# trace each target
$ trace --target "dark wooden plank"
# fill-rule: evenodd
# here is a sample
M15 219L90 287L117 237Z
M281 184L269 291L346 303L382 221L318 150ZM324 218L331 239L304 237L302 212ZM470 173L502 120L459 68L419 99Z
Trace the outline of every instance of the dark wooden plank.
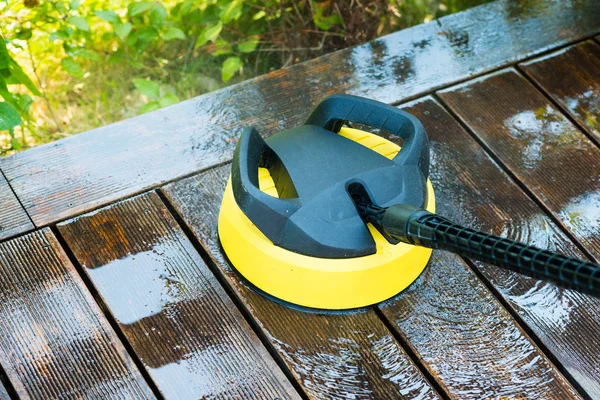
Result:
M571 41L592 35L600 30L600 10L595 0L582 0L574 3L552 0L524 4L501 0L384 37L362 46L342 51L187 101L171 107L0 159L0 165L37 227L61 220L230 159L236 141L243 127L254 123L266 134L299 123L325 95L344 92L360 95L387 102L400 101L548 50Z
M216 398L300 398L290 383L179 227L156 193L152 192L110 206L59 225L59 230L92 282L159 389L166 398L181 399Z
M415 349L423 362L452 398L463 398L467 395L486 394L496 398L506 394L537 397L541 394L555 393L559 396L568 397L576 396L572 388L519 328L477 278L456 258L440 258L409 291L420 301L403 300L383 309L393 322L400 315L411 320L401 333L412 346L419 343ZM229 166L224 166L216 170L169 185L165 191L199 239L236 287L241 288L240 294L255 312L255 316L269 331L268 335L279 348L287 351L306 346L297 341L292 348L289 342L290 330L297 330L319 316L298 313L270 302L242 286L221 253L217 240L216 217ZM350 324L337 333L345 342L356 334L352 325L364 325L363 321ZM453 305L448 308L440 307L438 293L444 293ZM293 361L292 368L303 371L308 368L297 365L299 357L284 354L284 358ZM360 342L360 347L369 349L382 339L378 338ZM494 341L482 346L476 335L494 337ZM439 279L445 273L467 283L459 286L454 280ZM315 341L310 337L321 330L312 328L302 340ZM273 329L270 315L282 315ZM460 341L463 345L448 353L453 341ZM464 324L456 328L456 313L462 317ZM349 314L341 314L335 318L351 318ZM456 332L451 337L447 334L452 331ZM473 311L481 309L481 314ZM265 312L266 304L270 311Z
M552 98L582 126L586 129L595 140L600 144L600 45L592 41L586 41L575 46L569 47L560 51L532 61L520 64L520 68L542 87Z
M0 240L34 229L33 225L27 214L23 208L19 203L13 192L1 172L0 173Z
M38 399L97 398L154 398L152 393L72 265L48 228L0 244L0 363L20 397Z
M221 252L216 230L218 211L230 166L224 166L167 186L164 191L184 218L228 282L263 330L305 391L312 398L434 398L438 397L372 309L339 313L311 313L295 310L269 300L249 288L232 269Z
M441 92L440 96L475 133L486 146L491 149L519 180L526 184L533 193L590 252L600 261L600 180L598 176L600 169L600 149L561 114L547 99L522 77L511 69Z
M421 278L404 293L380 305L384 314L440 383L454 399L475 398L537 398L556 399L581 398L575 390L474 274L458 256L442 252L434 252L428 268Z
M432 99L427 98L411 104L404 108L422 121L430 137L432 158L431 177L435 189L438 213L458 222L488 232L503 235L544 248L548 248L575 257L584 257L574 244L550 219L491 159L468 133ZM569 290L560 289L551 284L532 279L491 266L477 264L478 268L493 285L510 306L525 322L590 397L600 398L600 339L597 334L600 330L600 320L594 316L600 315L600 300Z

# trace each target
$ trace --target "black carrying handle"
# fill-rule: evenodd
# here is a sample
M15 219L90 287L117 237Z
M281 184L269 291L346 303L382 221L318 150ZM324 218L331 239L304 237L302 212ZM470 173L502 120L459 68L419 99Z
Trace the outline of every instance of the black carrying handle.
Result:
M276 241L288 218L300 207L294 199L283 199L271 196L261 191L259 187L258 168L268 163L279 161L277 156L264 140L255 128L251 127L245 129L240 138L233 157L231 178L233 189L234 197L238 205L253 223L271 240Z
M337 133L345 122L353 122L384 130L401 137L404 141L400 152L394 157L393 161L402 165L414 165L419 167L425 178L429 176L429 141L423 126L417 118L395 107L372 100L350 95L340 95L329 96L319 104L309 117L305 124L318 126Z

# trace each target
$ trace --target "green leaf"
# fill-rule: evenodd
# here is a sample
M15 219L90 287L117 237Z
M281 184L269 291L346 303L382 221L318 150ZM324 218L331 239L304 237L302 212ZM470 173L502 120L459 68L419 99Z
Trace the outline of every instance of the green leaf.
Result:
M153 5L153 3L142 1L143 2L138 2L130 3L128 7L128 15L132 17L143 13L150 9Z
M154 27L148 26L140 26L138 29L136 26L136 32L134 33L137 39L137 41L144 45L148 44L151 41L158 36L158 32Z
M221 39L217 39L215 42L216 49L212 54L212 56L217 56L226 54L231 53L232 49L231 45L226 41Z
M260 10L262 11L259 11L255 14L254 15L252 19L256 21L266 16L266 12L264 10Z
M154 101L147 103L140 107L139 112L141 114L159 109L161 107L158 101Z
M221 21L212 26L208 26L202 31L196 44L196 48L203 45L209 41L215 41L219 35L222 29L223 25Z
M27 113L29 112L29 109L33 101L31 97L30 96L26 94L21 94L23 95L19 95L18 104L19 107L22 112Z
M61 40L65 40L69 39L69 34L65 31L61 29L51 33L51 34L49 38L50 41Z
M17 31L16 35L16 39L25 40L29 40L32 36L32 30L30 29L21 29Z
M169 93L162 97L159 101L159 106L164 107L178 103L180 101L178 97L174 94L173 93Z
M124 23L119 22L114 25L114 29L115 33L121 40L125 40L125 39L132 29L132 24L128 22Z
M151 100L157 99L159 97L160 87L159 83L150 80L142 79L134 79L133 82L137 90L146 97Z
M12 131L14 127L19 126L22 122L21 118L17 110L11 105L5 102L0 102L0 131L7 130Z
M254 38L242 43L238 44L238 50L243 53L249 53L255 50L259 42L257 38Z
M181 4L181 8L178 11L178 15L182 16L183 15L187 14L191 11L193 4L193 0L186 0L182 3L179 4Z
M95 15L103 20L104 20L111 23L115 23L121 20L117 13L111 10L97 10L96 12L95 10Z
M33 94L37 96L41 96L41 94L37 88L34 84L21 68L15 61L11 59L9 63L9 69L10 67L12 77L27 87Z
M221 74L223 82L229 81L238 70L240 70L243 65L243 63L239 57L228 57L224 62L222 66Z
M14 134L11 128L11 137L12 135L11 145L13 149L18 150L22 148L22 146L14 136Z
M83 31L89 31L90 29L89 25L86 20L85 18L78 16L72 16L68 18L67 17L67 22L72 25Z
M318 28L326 31L330 29L335 25L339 25L343 23L341 17L336 13L330 16L323 16L324 7L316 5L315 12L313 16L313 21Z
M100 59L99 58L98 54L90 50L83 48L79 48L73 51L73 55L74 55L87 59L96 61Z
M167 12L165 8L160 4L154 4L151 9L149 15L149 19L151 24L155 26L161 27L164 23L166 20L167 16Z
M177 39L185 40L185 34L181 29L174 27L168 27L166 31L162 36L162 39L166 41Z
M8 52L8 51L5 40L1 35L0 38L0 69L3 69L8 68L11 58Z
M81 4L81 0L74 0L69 3L69 7L71 10L75 10L78 9Z
M237 20L241 16L243 4L242 0L233 0L228 3L222 10L219 16L221 21L224 23L228 23L233 20Z
M83 76L83 70L80 64L72 57L66 57L61 60L61 65L63 69L71 75L75 77L82 78Z

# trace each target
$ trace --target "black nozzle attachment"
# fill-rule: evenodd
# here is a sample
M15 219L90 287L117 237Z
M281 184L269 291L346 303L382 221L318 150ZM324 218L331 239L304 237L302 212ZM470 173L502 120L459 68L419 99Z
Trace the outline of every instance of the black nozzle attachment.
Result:
M594 263L576 259L497 236L461 226L441 216L410 205L394 205L387 208L381 208L355 198L355 202L365 220L374 224L384 235L409 244L449 251L468 258L488 263L538 279L550 281L562 287L569 288L600 298L600 265Z

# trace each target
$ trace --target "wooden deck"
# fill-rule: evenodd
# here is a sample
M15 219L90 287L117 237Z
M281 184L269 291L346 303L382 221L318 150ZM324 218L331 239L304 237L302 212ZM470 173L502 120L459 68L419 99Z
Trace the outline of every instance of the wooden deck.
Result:
M600 7L596 0L525 2L500 1L393 34L355 48L341 51L138 117L0 159L0 398L49 399L83 398L366 399L481 399L485 398L600 399L600 300L446 253L434 252L429 268L407 291L377 306L349 312L312 313L284 307L255 293L227 262L217 242L217 215L233 149L242 128L252 123L267 135L301 123L324 96L335 93L357 94L396 105L418 116L429 133L432 150L431 180L435 188L438 212L460 223L581 258L600 261L600 35Z

